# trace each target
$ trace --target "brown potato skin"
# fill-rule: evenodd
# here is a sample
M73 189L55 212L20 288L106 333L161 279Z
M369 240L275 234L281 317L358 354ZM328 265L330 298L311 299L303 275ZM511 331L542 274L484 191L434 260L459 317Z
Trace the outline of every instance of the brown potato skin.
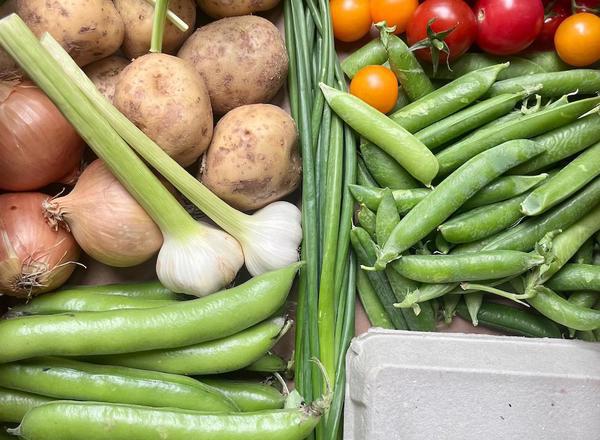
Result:
M205 13L214 18L219 18L235 16L240 16L269 10L275 7L279 4L280 0L197 0L197 2L200 7Z
M112 102L114 95L115 87L118 80L118 76L123 69L129 64L129 60L117 55L113 55L90 64L85 67L84 71L102 95Z
M113 54L120 48L124 35L124 26L123 21L110 0L62 0L58 1L36 0L17 0L17 12L26 23L36 36L40 37L45 32L49 32L75 60L80 67Z
M136 59L121 72L115 88L113 103L126 116L169 154L174 159L183 166L188 166L195 162L208 146L212 137L213 129L213 117L208 93L202 78L188 62L170 55L157 53L145 55Z
M269 102L283 85L288 72L288 58L284 42L277 28L270 22L262 17L252 16L223 18L198 29L184 44L178 53L179 57L190 61L204 78L210 94L213 111L217 114L223 114L242 105Z
M217 124L211 145L204 157L199 177L204 184L222 199L238 209L246 211L258 209L289 194L298 187L301 177L301 161L298 150L298 133L293 119L282 109L270 104L253 104L239 107L226 114Z
M115 7L121 16L125 25L125 35L121 49L126 56L131 59L141 56L149 52L151 38L154 7L144 0L114 0ZM163 42L162 53L174 54L193 31L196 19L196 5L194 0L170 0L168 8L189 25L189 29L185 32L181 32L168 20L166 21Z

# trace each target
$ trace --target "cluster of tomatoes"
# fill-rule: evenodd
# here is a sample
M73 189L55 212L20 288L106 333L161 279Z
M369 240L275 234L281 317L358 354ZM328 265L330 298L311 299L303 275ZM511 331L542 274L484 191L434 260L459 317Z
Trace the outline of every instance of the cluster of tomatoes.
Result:
M426 0L420 4L418 0L331 0L330 5L335 36L339 41L352 42L361 39L371 30L372 24L385 21L388 27L395 26L395 34L406 34L406 39L411 46L428 38L428 25L436 33L452 30L444 39L448 50L448 59L451 61L461 57L474 43L484 52L496 55L513 55L528 49L550 50L554 47L562 59L570 65L581 67L590 65L600 60L600 18L597 14L600 10L600 0ZM415 52L420 59L431 61L431 49L421 49ZM446 59L443 53L439 60Z

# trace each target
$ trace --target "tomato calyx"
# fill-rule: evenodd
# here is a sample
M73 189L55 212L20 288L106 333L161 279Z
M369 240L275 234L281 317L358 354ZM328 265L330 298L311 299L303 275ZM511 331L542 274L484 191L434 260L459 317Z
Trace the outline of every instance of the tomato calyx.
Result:
M598 14L600 14L600 6L596 7L591 7L585 4L581 4L576 0L571 0L571 5L572 13L575 14L581 12L588 12Z
M446 60L449 70L450 68L449 61L450 49L445 39L455 30L456 26L450 28L442 31L437 32L432 29L432 25L436 20L436 18L431 18L428 22L426 27L427 37L413 44L409 49L412 52L422 49L430 49L431 54L431 58L434 76L436 75L439 64L440 53L443 53L447 55Z

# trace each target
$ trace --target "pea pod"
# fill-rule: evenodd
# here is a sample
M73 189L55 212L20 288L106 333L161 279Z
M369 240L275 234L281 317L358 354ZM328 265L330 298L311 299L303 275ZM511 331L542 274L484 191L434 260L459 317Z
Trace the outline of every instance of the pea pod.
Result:
M527 95L527 91L518 93L501 95L483 101L469 107L430 125L415 133L415 137L425 144L430 149L435 149L498 118L511 112L517 103Z
M567 300L571 303L577 305L581 307L592 308L596 303L598 299L598 295L597 292L585 291L579 291L581 292L576 292L571 295Z
M272 353L268 353L263 356L249 365L244 368L245 371L260 373L279 373L286 372L289 367L288 363L284 359L277 355Z
M443 296L443 314L444 322L448 325L452 323L454 315L455 315L457 307L463 295L452 294L448 294Z
M394 113L389 117L409 132L414 133L466 107L486 93L497 77L500 72L508 67L508 63L480 69L469 73L440 88Z
M357 157L357 183L362 186L369 187L377 187L378 185L368 170L364 161L361 157Z
M198 380L217 390L234 402L243 412L250 412L279 409L283 408L285 401L285 396L274 387L266 384L249 381L233 380L223 379L208 377L200 377Z
M546 109L494 127L478 131L473 135L446 148L436 156L440 166L439 177L447 176L472 157L492 147L509 140L536 136L574 121L600 104L600 96L577 101L554 108Z
M520 274L533 267L538 266L544 262L544 257L539 255L515 251L488 251L484 252L453 255L411 255L403 256L392 263L392 267L400 274L410 279L425 283L451 283L463 281L470 281L494 279L498 279Z
M135 439L156 440L162 439L177 440L189 440L190 438L222 440L261 440L265 438L272 440L302 440L312 432L327 406L321 400L300 408L248 413L216 414L166 408L155 408L131 405L60 401L46 404L33 409L27 413L19 427L10 432L27 440L79 440L83 437L87 440L131 440Z
M399 222L400 220L400 216L396 208L395 201L393 197L391 189L385 189L384 191L382 200L378 208L376 216L376 227L375 231L376 238L376 242L379 246L383 246L389 237L392 231Z
M469 293L465 293L464 296L465 303L467 307L468 313L472 323L474 327L479 326L478 315L483 303L483 293L479 292L471 292Z
M60 315L32 316L0 321L0 340L4 342L0 354L0 364L32 357L57 355L72 356L119 353L179 347L228 336L251 326L274 314L285 302L300 263L258 276L241 285L202 298L155 309L76 313Z
M565 63L559 56L556 51L552 50L548 51L542 51L530 52L523 54L523 58L527 59L533 62L538 65L546 72L555 72L567 70L571 69L572 67ZM517 76L524 76L522 75L514 75Z
M329 105L340 118L363 137L378 146L392 157L414 177L425 185L429 185L438 172L438 165L434 155L418 140L404 128L357 97L330 87L321 82L320 87Z
M132 404L159 407L169 407L201 411L225 412L238 411L236 404L217 390L190 378L167 374L121 367L97 365L58 358L40 358L21 362L0 365L0 386L21 391L63 400L77 400Z
M464 209L471 209L484 206L514 198L523 194L535 187L548 178L548 174L544 173L539 175L529 176L510 176L500 177L481 190L468 200L463 206Z
M284 318L278 317L266 321L232 336L195 345L179 348L157 350L137 353L89 357L90 361L101 364L114 365L175 374L192 375L202 375L226 373L244 368L260 358L273 347L282 335L286 333L292 324Z
M572 195L600 174L600 142L585 151L561 170L557 174L537 188L522 202L521 207L523 213L528 216L539 215Z
M124 283L101 285L85 285L60 288L55 293L78 295L96 294L109 295L114 295L151 300L174 300L181 299L186 296L174 293L166 288L158 281L147 281L149 282Z
M583 95L589 95L597 93L600 88L600 71L592 69L574 69L560 72L540 73L531 75L521 76L497 82L488 90L488 96L494 96L506 93L514 93L523 90L523 88L534 87L541 85L544 87L537 93L545 97L557 97L576 92Z
M477 317L479 324L485 327L510 334L530 337L547 338L562 338L560 328L553 322L541 316L529 312L525 310L501 304L485 301L481 306L478 312ZM469 313L465 304L459 304L457 308L457 313L464 319L469 319Z
M544 284L549 288L553 290L570 292L575 291L600 291L600 266L589 264L567 264L549 280Z
M360 69L369 65L380 65L387 61L388 57L387 51L379 38L375 38L365 45L356 50L341 63L342 70L349 78L353 78Z
M394 327L389 316L372 286L364 270L359 270L357 273L357 290L362 304L372 327L377 327L387 329L394 329Z
M429 194L430 190L422 188L424 189L419 189L397 190L391 191L396 202L396 206L400 214L408 212ZM377 211L383 195L383 189L350 184L349 187L350 191L357 202L363 204L369 209L373 211Z
M376 214L374 213L363 204L362 203L357 215L358 225L367 231L371 237L375 237L376 229Z
M532 289L535 291L535 295L527 300L538 312L555 322L576 330L583 331L594 330L600 328L600 310L582 307L572 303L558 295L548 288L541 286L536 286Z
M360 150L366 166L370 173L379 185L377 186L386 187L392 189L405 189L418 188L422 185L416 180L389 155L378 147L368 142L363 142L360 146Z
M541 147L533 142L526 140L516 140L507 142L484 152L471 159L440 184L402 219L383 248L376 264L376 268L384 268L387 263L395 259L403 252L428 235L462 206L462 204L490 182L512 167L529 159L542 151Z
M51 401L52 399L45 397L15 390L0 388L0 422L20 423L26 413L33 408Z

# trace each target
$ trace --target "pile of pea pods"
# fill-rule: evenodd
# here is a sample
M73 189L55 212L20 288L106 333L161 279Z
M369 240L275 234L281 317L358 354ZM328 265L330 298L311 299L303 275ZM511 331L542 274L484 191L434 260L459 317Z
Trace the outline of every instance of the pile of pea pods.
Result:
M479 54L469 54L450 70L441 69L432 81L400 39L392 37L385 47L376 40L345 60L343 68L350 77L365 63L380 64L387 60L407 95L391 115L384 115L350 94L327 88L323 89L329 106L362 137L358 159L357 184L349 187L358 206L350 241L363 269L357 274L357 289L372 326L430 332L451 323L455 315L503 333L532 337L575 338L600 342L600 96L600 69L566 69L554 61L552 71L527 72L535 62L526 59L502 60ZM547 61L547 53L538 55Z
M290 328L291 322L282 311L300 263L291 266L255 277L245 283L203 298L191 299L172 293L156 282L67 288L33 299L27 304L12 308L0 323L0 427L0 438L14 438L6 433L33 440L164 438L175 439L205 438L301 440L311 432L328 406L330 397L326 396L307 405L296 392L289 393L281 376L288 368L287 362L269 351ZM279 378L280 388L265 378L274 374Z

